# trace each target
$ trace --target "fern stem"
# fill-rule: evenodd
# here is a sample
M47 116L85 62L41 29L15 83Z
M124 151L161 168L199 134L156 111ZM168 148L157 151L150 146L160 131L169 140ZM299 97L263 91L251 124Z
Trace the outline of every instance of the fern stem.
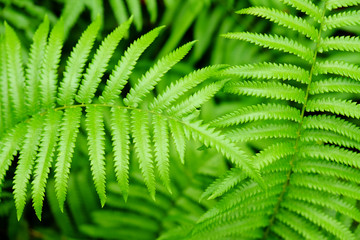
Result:
M314 49L314 52L312 64L309 75L309 79L308 84L306 90L305 97L301 112L300 119L301 119L298 125L297 136L294 147L295 151L290 161L290 169L287 174L287 178L283 186L282 192L280 194L277 202L274 208L273 213L269 221L269 223L264 232L263 239L264 240L268 238L271 228L274 224L282 203L284 199L285 195L290 184L290 179L293 172L294 162L296 161L299 150L299 144L301 136L303 122L307 104L309 96L310 88L315 67L317 59L317 55L319 51L319 46L321 39L322 27L324 20L326 8L326 3L324 0L323 4L321 21L318 28L318 35Z

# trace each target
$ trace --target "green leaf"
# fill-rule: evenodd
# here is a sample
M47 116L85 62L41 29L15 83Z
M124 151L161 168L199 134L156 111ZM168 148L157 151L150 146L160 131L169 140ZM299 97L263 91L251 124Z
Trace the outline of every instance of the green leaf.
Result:
M173 121L170 119L169 118L169 123L170 129L173 139L175 147L179 155L180 159L180 160L184 165L185 159L186 140L184 130L180 123L176 122L178 121Z
M338 99L332 98L321 98L317 99L309 100L307 105L306 108L307 111L312 112L320 111L323 112L330 112L336 114L344 115L344 116L356 118L360 118L360 106L356 103L355 102Z
M86 128L88 135L88 144L89 154L91 169L96 190L99 196L102 206L104 206L106 199L106 188L105 155L105 132L103 120L103 114L104 108L97 106L87 106L86 109Z
M29 122L24 141L20 151L19 160L15 173L14 182L14 187L13 185L14 192L15 204L17 211L17 216L18 220L20 220L26 201L27 185L29 181L37 151L40 140L42 125L43 117L35 116Z
M86 30L83 33L75 47L73 49L67 61L64 73L64 77L60 85L58 96L58 103L61 105L72 105L74 101L75 92L77 89L79 84L83 69L87 60L101 24L100 18L97 18L94 22L90 24Z
M321 11L312 1L308 0L279 0L282 2L289 5L294 7L298 10L301 11L314 18L316 21L321 22L322 17L322 13Z
M44 21L38 28L34 35L33 39L33 43L30 48L29 63L28 61L26 72L26 100L27 106L30 111L30 114L36 113L39 109L40 97L39 88L41 73L41 68L43 60L45 53L45 51L49 29L49 21L47 17L45 17Z
M130 133L130 126L128 110L122 108L116 107L111 108L111 130L113 143L114 157L114 163L117 180L119 184L121 193L125 201L127 200L129 189L129 163Z
M171 192L170 185L170 181L169 158L169 143L168 128L168 124L164 117L155 114L153 116L153 120L152 124L153 128L153 141L155 148L154 150L155 154L155 160L159 174L160 178L164 184L167 189Z
M300 43L289 38L274 34L273 35L267 34L262 34L246 32L239 32L237 33L227 33L222 35L222 36L230 39L234 39L247 41L266 48L278 50L289 53L293 54L311 63L313 59L313 54L312 50L306 47Z
M95 95L95 93L108 64L108 63L116 48L118 44L127 32L129 28L132 21L132 17L130 19L118 27L103 40L99 48L98 48L92 61L87 69L85 74L77 96L76 95L76 100L81 103L90 103Z
M41 135L41 141L39 147L39 151L37 155L36 163L34 171L34 177L32 183L32 192L33 206L35 210L37 216L40 221L41 219L42 209L45 192L46 184L49 172L58 138L60 122L62 114L62 112L58 111L50 111L47 115L44 124L44 129Z
M57 70L60 59L62 46L63 46L64 30L63 23L61 19L53 28L50 33L48 43L45 49L44 60L43 60L41 77L40 78L40 91L42 107L47 108L51 108L55 106L56 93L58 81Z
M55 189L57 198L59 203L60 209L63 213L63 206L66 198L67 188L67 184L69 176L72 157L75 145L75 142L79 128L81 113L82 108L76 107L74 108L69 108L65 110L61 125L60 134L60 140L58 144L58 154L55 165Z
M119 61L109 78L107 82L104 90L101 97L99 98L100 102L107 103L113 102L114 100L118 98L120 93L122 89L125 85L134 67L140 56L146 49L155 39L159 34L163 27L158 27L149 32L141 37L132 44L126 51L123 56Z
M360 4L360 0L328 0L326 3L326 8L329 10L345 7L349 7Z
M257 16L265 18L280 25L291 29L297 31L313 40L317 39L318 33L315 27L310 24L304 19L291 15L279 10L263 7L251 7L249 8L243 9L237 12L239 14L245 14Z
M335 14L331 15L325 18L323 23L322 26L323 30L339 28L341 27L358 25L360 22L360 11L345 11Z
M133 88L132 87L124 100L124 102L127 106L131 106L136 107L141 102L143 97L154 88L155 85L160 81L162 76L167 72L189 52L193 45L194 45L195 41L190 42L175 50L159 60L154 66L139 79L137 84Z
M329 37L322 39L321 43L319 45L319 52L326 52L334 50L346 51L355 52L360 52L360 39L359 37L347 36L338 36L334 37Z
M153 160L151 152L151 147L149 127L149 121L148 114L140 110L133 110L131 114L131 127L133 139L135 146L135 151L137 154L139 160L140 166L145 183L149 191L151 197L155 200L155 190L156 192L154 169Z

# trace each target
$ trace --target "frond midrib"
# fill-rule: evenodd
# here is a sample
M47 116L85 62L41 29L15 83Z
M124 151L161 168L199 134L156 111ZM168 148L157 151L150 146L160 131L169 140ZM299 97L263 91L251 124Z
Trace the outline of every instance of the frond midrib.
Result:
M320 52L319 49L321 42L322 27L325 17L326 8L326 4L324 1L322 9L322 15L320 23L318 27L318 34L317 38L315 42L314 50L313 59L309 75L309 80L306 89L304 101L301 112L300 118L300 122L298 123L297 138L295 139L295 143L294 147L295 151L289 163L290 165L290 169L287 173L287 178L283 186L283 189L278 198L278 200L275 206L268 225L264 231L263 240L268 239L269 234L271 230L271 228L274 224L281 205L284 200L287 190L290 185L290 179L292 175L293 171L294 163L298 157L300 151L299 147L299 143L301 140L301 134L303 129L302 124L303 126L304 117L308 100L309 100L310 87L312 82L317 60L317 54Z

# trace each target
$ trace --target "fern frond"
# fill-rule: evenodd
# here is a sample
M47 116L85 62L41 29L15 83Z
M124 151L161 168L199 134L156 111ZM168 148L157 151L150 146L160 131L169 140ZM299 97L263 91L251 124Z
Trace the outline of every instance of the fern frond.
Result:
M359 158L360 160L360 154L357 153L352 151L343 149L339 147L334 146L320 145L305 145L301 147L303 157L313 157L323 159L340 163L350 166L357 167L357 169L360 165Z
M13 123L12 118L11 104L10 100L9 85L10 83L8 79L7 68L7 55L5 38L3 37L1 38L0 39L0 89L1 93L0 102L0 116L1 120L0 133L0 139L3 135L3 134L7 128L9 128L12 123Z
M314 26L310 25L306 20L300 18L286 13L279 10L263 7L252 7L244 9L237 12L239 14L245 14L257 16L265 18L280 25L291 29L297 31L313 40L317 39L318 33Z
M242 173L240 169L238 168L233 168L228 171L221 177L217 179L210 185L208 187L202 195L200 200L207 198L208 199L213 199L218 197L229 191L231 189L236 185L245 179L246 175Z
M337 145L350 148L355 148L360 150L360 143L356 141L343 136L339 134L333 132L329 132L321 130L305 130L302 134L300 138L303 142L331 143Z
M321 18L322 18L321 12L318 6L315 5L312 1L308 0L279 0L282 2L293 7L294 7L298 10L314 18L317 22L321 22Z
M360 128L354 124L335 116L319 115L315 115L317 116L308 116L304 118L303 125L304 129L321 129L334 132L337 133L354 140L358 142L360 142ZM341 126L341 128L338 127Z
M254 121L259 120L266 120L270 119L279 120L290 120L296 122L300 122L300 113L298 109L288 106L277 104L258 104L260 105L255 105L241 108L233 112L220 117L210 122L210 125L216 127L225 127L242 123Z
M306 70L294 65L286 64L268 63L264 62L266 63L250 64L251 65L236 66L225 69L223 72L226 76L239 77L247 78L268 79L290 80L294 80L303 83L308 83L309 79L309 74Z
M296 214L290 211L283 209L281 209L277 216L277 220L278 220L289 226L296 231L302 235L302 237L308 240L314 239L325 240L328 238L312 224L307 221L303 218Z
M46 45L45 51L44 58L42 66L42 71L40 81L40 89L41 101L42 107L46 108L50 108L55 106L56 100L57 78L57 68L60 60L62 45L63 47L64 29L63 22L59 21L53 28L50 33L47 46Z
M338 99L332 98L321 98L317 99L309 100L307 105L306 108L307 111L312 112L318 111L335 113L349 117L359 118L360 116L360 106L356 103L355 102Z
M154 168L152 156L151 151L150 137L149 126L149 121L148 114L144 112L134 110L136 111L132 111L131 118L132 122L131 123L131 129L133 133L135 148L138 157L141 170L143 174L145 183L147 187L152 198L155 199L155 181Z
M152 120L153 124L153 140L155 148L155 159L160 178L164 184L167 189L171 192L170 186L169 165L169 147L168 128L168 124L166 120L160 116L154 114Z
M63 210L63 206L65 201L67 190L67 182L69 177L70 167L76 139L79 128L81 113L81 108L70 108L65 110L64 115L62 121L60 133L60 140L58 144L58 155L56 159L55 168L55 186L56 194L59 204L61 212Z
M3 184L6 172L10 166L13 159L13 157L17 152L19 149L23 139L26 133L27 125L28 124L18 124L17 126L10 131L3 137L1 142L0 143L1 148L0 149L0 186L4 185Z
M256 165L257 166L261 169L262 169L267 166L268 166L275 161L283 159L289 156L295 155L294 140L290 140L286 142L283 142L271 145L254 156L253 159Z
M101 97L99 98L100 102L109 103L116 99L125 85L130 74L140 56L146 49L155 39L159 34L163 27L158 27L149 32L141 37L132 44L127 50L124 55L119 61L109 78L106 85Z
M15 117L19 120L25 118L25 94L24 96L25 90L25 80L22 60L21 57L21 45L19 40L14 30L5 22L5 28L6 34L5 38L7 51L6 50L7 58L7 68L10 91L11 101L14 109L15 109L14 113Z
M356 25L360 23L360 11L345 11L347 12L343 12L331 15L325 18L324 21L323 28L324 30L338 28L348 26Z
M303 239L303 236L302 236L291 228L284 224L280 222L277 222L273 225L272 230L283 239L288 240L299 240ZM302 226L301 224L300 226Z
M195 71L179 80L175 83L171 83L166 89L165 91L155 98L153 102L151 102L149 108L152 110L158 110L158 111L166 109L169 105L175 101L183 94L190 89L201 83L210 77L215 76L216 73L224 67L221 65L215 65L207 67Z
M262 34L246 32L239 32L235 33L228 33L221 35L226 38L242 40L250 42L260 46L285 52L293 54L303 59L308 62L311 62L313 58L313 53L310 49L296 41L279 35L273 34Z
M324 38L321 42L319 46L319 52L326 52L334 50L346 51L355 52L360 52L360 39L359 37L347 36L335 36L337 37L332 37Z
M176 105L174 105L167 111L169 115L174 115L180 117L184 116L194 111L214 96L223 86L225 82L223 81L213 83L209 84L193 94L185 100Z
M328 215L316 208L302 202L294 200L290 200L285 202L283 206L290 210L304 217L309 220L315 224L320 226L327 230L334 235L340 239L356 239L354 235L340 222L334 218Z
M294 172L303 173L315 173L320 174L326 176L330 176L342 179L356 183L360 183L360 174L355 168L344 165L339 163L333 162L331 162L308 158L308 159L300 161L297 161L294 166Z
M76 97L76 100L81 103L90 103L95 94L98 84L99 84L108 64L108 63L118 44L127 32L129 28L133 18L131 18L118 27L103 40L100 46L97 50L93 59L86 71L83 78L79 91Z
M190 42L175 50L167 55L161 59L146 73L143 76L133 88L132 88L123 101L128 106L132 106L136 107L145 95L146 94L153 89L157 82L161 80L161 77L186 55L191 49L195 42Z
M263 186L264 186L264 182L260 177L257 169L253 165L253 164L243 152L239 150L233 143L217 132L210 128L206 125L202 124L199 122L184 122L184 128L188 129L194 139L204 142L205 146L213 147L230 159L235 165L243 169L246 173L250 177Z
M129 188L129 160L130 130L129 115L127 109L123 109L115 107L111 108L111 130L113 142L114 156L114 163L116 176L119 184L121 193L125 201L127 200Z
M88 139L89 157L94 183L98 194L100 198L101 205L104 206L106 200L105 185L105 131L104 127L103 118L102 119L104 109L102 107L94 106L88 106L86 109L86 127L88 134Z
M328 74L328 73L340 75L345 77L349 77L354 79L358 81L360 81L360 70L358 65L354 64L352 64L340 61L327 61L323 62L318 62L316 66L315 70L317 74Z
M173 138L174 144L179 155L180 160L183 164L184 163L185 153L185 147L186 141L184 129L182 127L178 122L174 121L169 121L169 125L171 132Z
M260 126L248 126L240 128L230 131L226 134L232 141L239 142L243 142L271 138L290 138L295 139L297 136L297 125L292 124L280 123L275 123L273 124L264 124Z
M62 116L62 112L56 111L58 112L52 111L47 115L44 125L44 129L41 135L41 141L39 147L39 151L37 155L36 163L34 171L34 177L32 183L32 192L33 206L35 210L37 217L41 220L42 207L44 198L45 192L46 183L52 161L53 156L57 142L59 132L58 129L60 125L60 121Z
M294 187L289 190L288 195L291 198L298 200L304 201L334 210L350 217L357 221L360 219L360 211L356 207L341 199L336 198L332 195L328 193L322 193L309 189L302 187Z
M360 93L360 83L354 80L346 78L331 78L323 80L317 81L312 82L309 92L311 94L315 94L333 92L355 93Z
M241 95L246 95L284 100L288 100L300 103L304 103L305 99L305 92L302 90L293 86L277 82L267 82L247 81L237 82L233 81L226 84L223 91L230 93Z
M329 10L331 10L344 7L348 7L360 4L360 1L358 0L328 0L326 3L326 8Z
M14 180L14 187L13 185L14 193L15 203L17 211L17 216L18 220L20 219L26 202L26 197L27 187L33 167L36 154L40 140L40 135L42 127L42 117L35 116L31 120L28 125L23 145L22 146L20 152L19 162L16 169Z
M96 37L100 26L100 18L97 18L94 22L90 24L86 30L83 33L78 42L72 51L68 60L65 68L63 81L60 84L58 102L61 105L72 105L74 100L75 93L78 87L83 69Z
M47 17L45 17L44 21L39 27L35 33L33 39L33 43L30 49L29 61L27 65L26 72L26 86L25 90L26 99L26 103L31 111L30 114L36 113L39 109L39 86L41 73L41 69L42 63L45 53L45 48L47 43L47 39L49 30L49 21Z

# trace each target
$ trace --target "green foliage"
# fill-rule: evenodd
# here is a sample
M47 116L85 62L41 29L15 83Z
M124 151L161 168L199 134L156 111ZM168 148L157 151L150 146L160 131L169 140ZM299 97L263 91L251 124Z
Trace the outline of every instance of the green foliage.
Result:
M211 126L223 127L224 131L231 140L239 143L244 142L260 145L260 152L254 153L253 161L259 168L267 187L263 189L255 182L249 179L236 169L230 171L209 186L202 197L212 199L224 195L215 207L206 212L193 227L189 228L188 239L357 239L355 227L360 213L358 209L359 192L358 181L355 176L359 174L359 140L355 132L359 131L358 121L360 117L358 99L355 95L345 93L357 93L357 86L359 79L359 65L340 60L328 60L326 53L333 51L359 52L357 46L360 42L357 37L347 36L332 36L334 28L358 24L358 12L345 10L333 14L333 9L358 5L358 1L322 1L317 7L309 1L296 1L284 0L281 2L307 14L306 18L301 18L294 15L266 7L253 7L240 10L239 14L250 14L266 18L275 23L298 32L302 36L295 38L273 34L261 34L245 32L223 34L228 38L242 40L299 57L287 62L269 62L236 66L224 70L223 74L234 79L225 84L223 92L271 99L266 103L247 106L213 120Z

